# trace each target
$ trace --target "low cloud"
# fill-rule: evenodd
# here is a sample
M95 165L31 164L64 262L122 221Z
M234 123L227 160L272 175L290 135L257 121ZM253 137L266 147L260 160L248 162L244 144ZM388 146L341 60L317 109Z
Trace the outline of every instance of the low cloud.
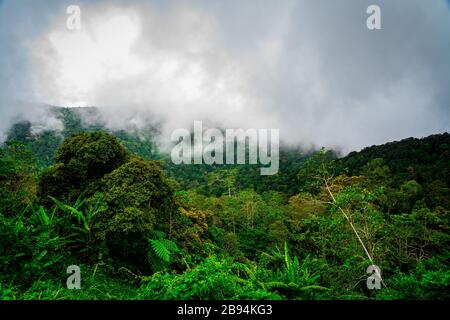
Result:
M110 128L139 128L151 123L162 123L162 137L169 139L171 130L191 127L195 119L225 128L279 128L282 141L307 147L322 146L338 148L346 152L370 145L412 136L421 136L449 130L450 26L450 11L447 1L426 2L418 0L379 1L351 0L335 2L319 0L299 0L282 2L250 1L238 5L227 1L167 1L148 4L143 1L110 1L80 2L82 13L82 30L72 32L65 27L65 2L50 2L43 7L24 1L19 5L6 1L0 7L0 17L6 17L18 11L18 19L9 19L8 27L15 34L7 39L5 31L0 31L0 66L8 72L0 77L0 93L9 99L0 98L1 113L14 115L18 108L9 107L5 100L28 100L63 106L99 106L103 119ZM371 4L378 4L382 11L382 30L370 31L366 28L366 8ZM35 15L46 16L41 22L26 20L33 13L27 5L33 7ZM6 128L12 117L2 119L1 129Z

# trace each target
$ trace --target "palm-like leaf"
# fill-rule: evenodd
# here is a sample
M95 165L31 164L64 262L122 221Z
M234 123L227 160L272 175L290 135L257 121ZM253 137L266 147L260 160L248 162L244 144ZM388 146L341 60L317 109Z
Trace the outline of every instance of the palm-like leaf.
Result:
M152 248L157 257L166 262L169 262L170 260L170 251L166 247L162 241L153 239L149 241L151 242L150 243Z

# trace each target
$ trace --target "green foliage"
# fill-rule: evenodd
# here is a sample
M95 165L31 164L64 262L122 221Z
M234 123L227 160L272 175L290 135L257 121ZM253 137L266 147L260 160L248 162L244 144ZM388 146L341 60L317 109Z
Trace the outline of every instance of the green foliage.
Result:
M365 299L449 299L449 224L450 214L449 143L447 134L371 147L339 159L333 151L322 150L306 155L299 150L281 147L280 174L268 177L259 175L259 166L245 165L206 166L174 166L165 155L159 154L154 143L157 130L105 133L95 109L52 109L64 126L63 130L34 133L31 123L19 123L10 130L7 142L0 151L0 299ZM378 291L367 290L366 269L372 262L381 268L385 287ZM69 290L65 288L66 268L73 263L82 267L82 290Z
M274 191L281 192L290 196L296 194L299 190L298 171L302 166L308 155L299 150L280 146L280 166L279 171L276 175L266 176L260 176L260 165L252 165L248 164L238 165L210 165L202 164L193 166L188 164L176 165L172 163L169 157L162 157L164 160L164 168L170 176L177 180L183 189L193 190L203 195L210 196L220 196L224 194L229 194L240 190L251 189L259 193Z
M28 211L28 218L25 212L14 216L8 217L0 214L0 236L2 240L0 248L0 264L2 272L0 276L0 283L16 283L16 285L26 286L46 275L53 274L67 255L62 249L68 243L65 239L60 237L55 230L56 222L56 218L54 212L48 213L44 208L40 207L37 209L30 208L31 214Z
M104 201L104 197L102 193L96 193L91 199L82 199L81 195L72 206L63 203L55 198L50 197L55 204L55 212L57 208L63 215L59 227L60 233L65 235L66 239L70 240L71 246L71 251L75 251L78 255L82 255L84 259L88 261L91 257L95 257L95 254L98 253L102 246L99 240L99 230L97 230L98 221L99 216L105 213L106 209L106 205Z
M107 204L115 211L121 211L128 207L132 207L139 208L143 210L149 210L152 208L159 208L165 205L172 195L172 191L168 183L158 162L151 161L147 161L137 158L133 158L116 170L105 176L102 181L106 195Z
M63 163L66 170L74 174L78 174L80 179L89 178L87 179L99 178L123 164L127 160L127 155L125 150L117 141L114 137L108 134L100 132L85 133L81 132L66 139L64 143L55 153L55 160L60 163Z
M94 189L99 187L95 184L106 174L109 173L126 162L128 158L128 155L123 147L117 141L114 137L108 134L100 132L90 132L92 133L81 132L70 137L55 151L55 158L56 164L44 172L41 177L39 187L39 196L45 201L43 202L49 205L48 196L71 202L76 200L81 194L90 188L92 193L96 193Z
M266 263L271 262L274 266L274 271L266 272L262 279L265 289L276 292L290 299L311 299L320 297L322 292L326 293L328 289L320 285L320 275L311 273L309 268L313 266L317 268L316 261L311 261L309 257L306 257L301 265L297 256L292 259L289 252L287 243L284 243L284 251L272 250L271 254L265 252L261 259L261 263Z
M160 259L165 262L169 262L170 260L170 252L167 243L164 242L160 240L155 239L151 239L150 242L153 253Z
M221 259L213 256L207 259L202 263L193 268L188 270L181 274L157 273L150 277L146 278L139 292L139 296L145 299L197 299L206 300L229 299L278 299L281 297L274 293L270 293L254 282L246 271L246 267L239 263L233 262L229 259Z
M131 158L130 161L108 174L99 182L102 191L105 196L106 212L99 219L98 229L100 238L104 240L111 256L119 263L135 269L148 268L145 252L147 252L148 243L147 239L157 225L164 225L171 220L172 206L172 190L158 162L148 161L137 158Z
M444 263L434 258L425 259L418 263L414 269L407 273L399 271L394 274L388 281L388 289L380 291L377 295L377 299L437 299L448 300L450 296L450 272Z
M179 253L180 250L175 242L169 239L164 238L166 237L165 232L156 231L152 233L155 235L154 239L149 239L150 249L148 253L148 257L151 264L154 270L159 271L166 270L169 266L173 259L173 255Z
M440 205L450 210L450 168L448 159L450 155L450 133L434 135L421 139L411 138L378 146L374 146L366 148L359 152L353 152L339 161L339 170L348 172L351 175L367 174L367 171L372 171L373 181L379 184L390 185L396 188L400 187L405 182L414 180L423 187L424 198L428 206L433 209ZM375 167L373 171L370 167Z
M81 279L81 290L73 290L67 289L65 281L58 281L58 279L66 279L65 270L56 277L47 279L42 279L35 282L25 291L21 292L14 292L15 299L34 300L108 300L131 299L136 299L137 295L137 289L128 283L117 279L112 279L105 266L97 264L92 266L80 265L82 278Z
M112 233L132 233L136 232L141 233L151 232L154 228L154 224L165 222L167 218L166 215L171 208L172 190L164 175L158 162L147 161L137 158L133 158L128 162L104 177L101 182L102 188L105 194L105 198L108 209L108 213L103 220L106 225L105 230Z
M316 152L310 157L306 161L300 169L298 173L298 178L300 186L301 186L300 191L301 191L313 194L317 194L320 190L323 185L322 177L326 171L330 175L334 174L335 161L334 161L337 157L335 153L329 150L322 148L320 151Z
M8 216L26 209L24 208L35 200L36 186L36 175L34 171L36 168L36 161L32 153L26 149L24 144L17 142L8 142L5 148L0 150L0 211Z

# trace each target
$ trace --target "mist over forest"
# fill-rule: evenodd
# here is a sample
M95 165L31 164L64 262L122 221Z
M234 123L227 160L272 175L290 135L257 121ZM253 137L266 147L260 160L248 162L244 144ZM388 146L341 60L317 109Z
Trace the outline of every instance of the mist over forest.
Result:
M327 1L291 0L280 3L253 1L240 6L224 1L160 1L153 2L137 1L80 1L83 27L75 32L66 27L68 1L3 1L0 8L0 68L0 107L2 111L0 130L4 133L18 115L34 121L40 116L42 124L51 128L55 125L52 118L43 115L34 103L66 107L95 106L101 109L107 127L114 129L146 126L149 122L161 124L164 138L176 129L190 127L195 119L212 123L218 128L278 128L283 141L308 148L312 146L342 149L344 153L359 150L366 146L448 131L450 124L447 86L449 82L450 64L448 60L450 24L448 2L438 0L431 5L420 0L383 2L382 29L372 33L366 26L366 8L373 3L367 0L338 3Z
M255 300L268 303L273 300L448 300L450 291L449 247L450 197L450 1L295 0L277 1L148 1L64 0L30 1L0 0L0 300ZM228 131L240 129L241 137L233 137L231 146L224 140Z

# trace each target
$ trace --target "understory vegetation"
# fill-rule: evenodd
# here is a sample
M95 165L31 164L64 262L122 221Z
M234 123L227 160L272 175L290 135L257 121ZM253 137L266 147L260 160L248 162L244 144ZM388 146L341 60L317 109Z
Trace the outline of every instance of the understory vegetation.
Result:
M152 141L123 132L106 132L97 127L82 127L75 113L64 114L65 130L62 135L53 132L31 133L29 123L20 123L13 127L0 153L0 299L450 299L449 242L450 178L450 134L444 134L370 147L342 158L327 150L303 153L298 150L282 149L279 174L269 177L259 176L259 166L238 166L174 165L158 151ZM380 266L383 282L379 290L368 290L366 268L373 264ZM66 268L77 264L81 269L81 290L68 290Z

